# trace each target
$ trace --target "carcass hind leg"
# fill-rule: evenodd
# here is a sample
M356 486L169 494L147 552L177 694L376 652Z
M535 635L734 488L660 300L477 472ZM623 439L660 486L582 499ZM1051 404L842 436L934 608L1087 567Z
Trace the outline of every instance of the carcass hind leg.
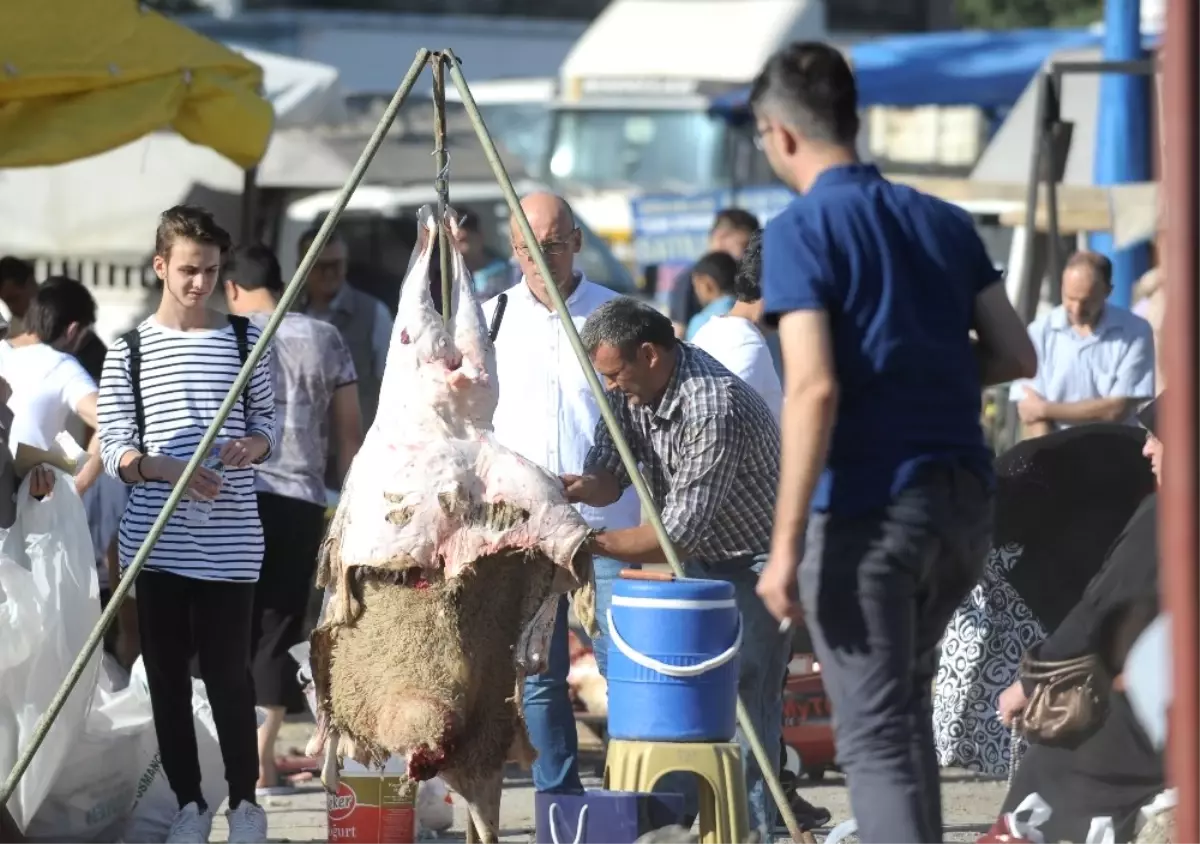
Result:
M338 790L340 778L338 753L339 735L336 730L330 728L326 740L324 751L324 760L321 775L321 781L326 791L331 794L335 794Z
M489 776L474 779L466 790L461 792L468 805L469 812L468 821L467 840L480 842L480 844L496 844L499 840L500 805L504 772L500 770Z

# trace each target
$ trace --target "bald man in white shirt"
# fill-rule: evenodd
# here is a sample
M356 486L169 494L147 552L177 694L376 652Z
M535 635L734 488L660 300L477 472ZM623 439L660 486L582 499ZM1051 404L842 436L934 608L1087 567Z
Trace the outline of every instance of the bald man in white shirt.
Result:
M523 272L522 280L502 295L508 297L495 343L500 397L493 424L498 441L555 475L580 473L601 414L541 277L515 221L512 226L512 247ZM524 695L525 720L538 757L533 768L534 787L540 791L583 792L577 765L577 734L566 680L570 665L568 646L568 606L565 597L560 605L546 672L527 679ZM521 203L545 256L555 283L578 329L595 309L619 294L587 280L573 265L581 246L581 233L567 201L547 192L528 195ZM607 613L613 583L623 565L612 560L596 557L597 617L603 635L593 644L601 672L607 671ZM622 529L640 524L640 505L632 488L615 504L601 509L580 505L580 513L593 528ZM490 325L500 296L483 305Z

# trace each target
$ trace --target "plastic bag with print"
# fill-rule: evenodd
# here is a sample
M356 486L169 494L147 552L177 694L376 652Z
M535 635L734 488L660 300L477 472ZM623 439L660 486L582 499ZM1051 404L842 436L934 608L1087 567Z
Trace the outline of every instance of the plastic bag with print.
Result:
M976 839L976 844L1044 844L1044 838L1039 828L1051 815L1051 808L1039 794L1034 793L1027 796L1014 811L1002 815L988 832Z

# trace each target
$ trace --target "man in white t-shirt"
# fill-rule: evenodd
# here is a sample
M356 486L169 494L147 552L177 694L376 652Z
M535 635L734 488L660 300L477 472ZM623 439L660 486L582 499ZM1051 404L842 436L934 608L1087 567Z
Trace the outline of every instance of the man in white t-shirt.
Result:
M735 285L736 303L727 314L709 319L697 332L690 342L705 351L749 385L764 399L778 424L783 400L781 382L760 326L763 311L760 282L761 234L755 233L739 262Z
M98 427L96 410L97 386L72 353L83 341L96 320L96 303L87 288L72 278L55 277L40 285L25 317L23 333L0 343L0 374L12 389L7 405L14 415L8 444L14 456L19 443L45 450L54 449L56 436L65 430L72 414L77 415L94 430ZM92 484L103 468L94 453L75 481L80 494Z

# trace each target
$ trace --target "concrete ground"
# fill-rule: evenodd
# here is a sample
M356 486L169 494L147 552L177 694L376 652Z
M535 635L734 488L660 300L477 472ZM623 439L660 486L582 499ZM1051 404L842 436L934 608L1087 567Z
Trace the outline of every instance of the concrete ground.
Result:
M944 771L942 788L947 841L972 842L992 824L1004 795L1005 784L959 771ZM269 817L271 842L326 842L325 795L318 783L313 783L294 796L271 798L263 802ZM501 814L502 842L529 842L533 840L534 816L534 792L527 774L514 772L506 782ZM826 807L833 813L833 825L851 817L847 792L839 775L830 772L823 782L804 789L804 796L812 803ZM599 788L603 760L597 741L586 733L580 735L586 788ZM282 752L305 744L312 725L298 722L285 725L279 747ZM456 823L452 830L438 838L426 839L431 842L456 842L464 840L465 808L456 795ZM214 826L212 841L225 841L224 817L219 812Z

